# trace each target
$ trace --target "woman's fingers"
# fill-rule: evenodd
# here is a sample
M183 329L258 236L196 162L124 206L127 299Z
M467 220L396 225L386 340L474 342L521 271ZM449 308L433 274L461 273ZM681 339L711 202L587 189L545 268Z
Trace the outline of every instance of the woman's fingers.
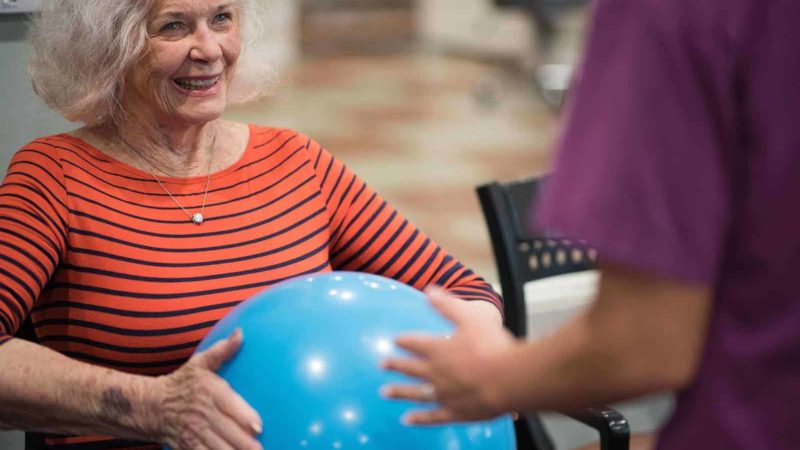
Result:
M261 434L263 425L259 414L223 379L215 373L221 366L238 352L243 342L242 331L236 330L230 337L221 340L202 352L197 353L184 366L165 378L163 400L160 408L169 443L177 443L169 446L176 450L192 449L196 448L261 450L261 446L255 437Z
M236 448L219 435L217 431L211 427L208 427L201 431L200 438L203 443L203 447L208 449L221 450L236 450Z
M236 450L262 450L262 447L256 438L254 438L254 434L249 426L243 426L239 423L229 416L223 415L211 422L211 427L214 434L224 440L227 445Z
M198 353L191 358L190 362L198 363L203 367L214 372L218 371L220 367L237 353L240 348L243 341L243 334L241 329L236 329L228 338L220 340L204 351Z
M221 395L217 395L215 399L215 403L217 407L224 415L228 417L251 436L256 436L261 434L263 426L261 418L257 411L251 406L223 380L219 378L222 389Z
M193 441L199 440L203 447L210 449L231 449L260 450L261 447L255 437L260 434L262 426L260 416L244 399L235 392L225 380L202 366L190 366L178 370L186 372L187 376L178 376L177 392L171 396L176 403L168 408L174 412L168 416L178 419L175 428L177 440L182 444L171 447L176 450L193 449L198 447L198 443Z

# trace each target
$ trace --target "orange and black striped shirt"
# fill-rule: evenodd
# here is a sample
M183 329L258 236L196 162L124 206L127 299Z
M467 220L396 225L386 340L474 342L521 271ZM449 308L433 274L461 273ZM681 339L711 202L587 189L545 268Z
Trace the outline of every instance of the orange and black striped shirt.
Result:
M390 277L419 288L437 283L463 299L489 301L501 307L500 299L490 286L426 237L332 155L313 140L292 130L251 126L247 150L236 164L210 176L204 223L195 226L151 175L111 158L85 142L66 134L44 137L25 145L13 158L0 192L0 345L11 337L29 314L41 344L76 359L127 372L149 375L167 374L185 362L211 327L237 304L261 290L290 277L333 270L365 271ZM208 178L204 177L160 179L181 205L191 212L200 210ZM100 437L51 437L47 438L50 448L117 448L136 445Z

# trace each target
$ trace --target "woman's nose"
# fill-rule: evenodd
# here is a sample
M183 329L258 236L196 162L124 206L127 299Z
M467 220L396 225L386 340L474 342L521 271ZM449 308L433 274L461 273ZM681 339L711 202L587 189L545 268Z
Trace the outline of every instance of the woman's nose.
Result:
M197 28L193 34L193 45L191 50L189 56L193 61L209 63L217 60L222 57L221 40L221 36L211 30L208 27L202 26Z

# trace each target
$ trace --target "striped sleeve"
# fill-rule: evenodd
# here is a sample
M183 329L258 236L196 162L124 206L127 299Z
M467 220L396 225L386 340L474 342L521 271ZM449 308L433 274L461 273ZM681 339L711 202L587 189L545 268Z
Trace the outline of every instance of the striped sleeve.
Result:
M0 344L9 340L23 322L50 278L63 254L66 241L66 207L63 173L57 156L51 148L34 142L22 148L13 158L8 168L7 174L0 188Z
M336 270L348 270L372 273L396 279L419 289L431 284L440 285L453 294L465 300L481 300L490 302L502 310L502 302L496 292L480 277L464 266L419 230L339 161L312 139L300 136L305 143L324 196L331 220L331 263Z

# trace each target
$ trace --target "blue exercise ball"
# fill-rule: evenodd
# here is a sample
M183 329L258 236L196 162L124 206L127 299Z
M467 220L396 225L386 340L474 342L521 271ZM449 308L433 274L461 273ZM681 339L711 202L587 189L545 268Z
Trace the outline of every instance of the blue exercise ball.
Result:
M429 427L413 427L401 424L401 415L413 408L421 408L420 404L382 398L379 393L380 387L390 382L409 382L408 377L380 369L380 360L405 353L392 343L398 335L419 331L442 335L452 332L452 326L435 312L422 292L391 279L369 274L349 272L333 272L295 278L271 287L239 305L218 323L200 344L199 351L228 336L239 327L244 333L244 343L238 354L222 367L219 374L261 414L264 432L259 440L266 450L310 449L433 450L511 450L516 449L512 421L506 416L492 421Z

